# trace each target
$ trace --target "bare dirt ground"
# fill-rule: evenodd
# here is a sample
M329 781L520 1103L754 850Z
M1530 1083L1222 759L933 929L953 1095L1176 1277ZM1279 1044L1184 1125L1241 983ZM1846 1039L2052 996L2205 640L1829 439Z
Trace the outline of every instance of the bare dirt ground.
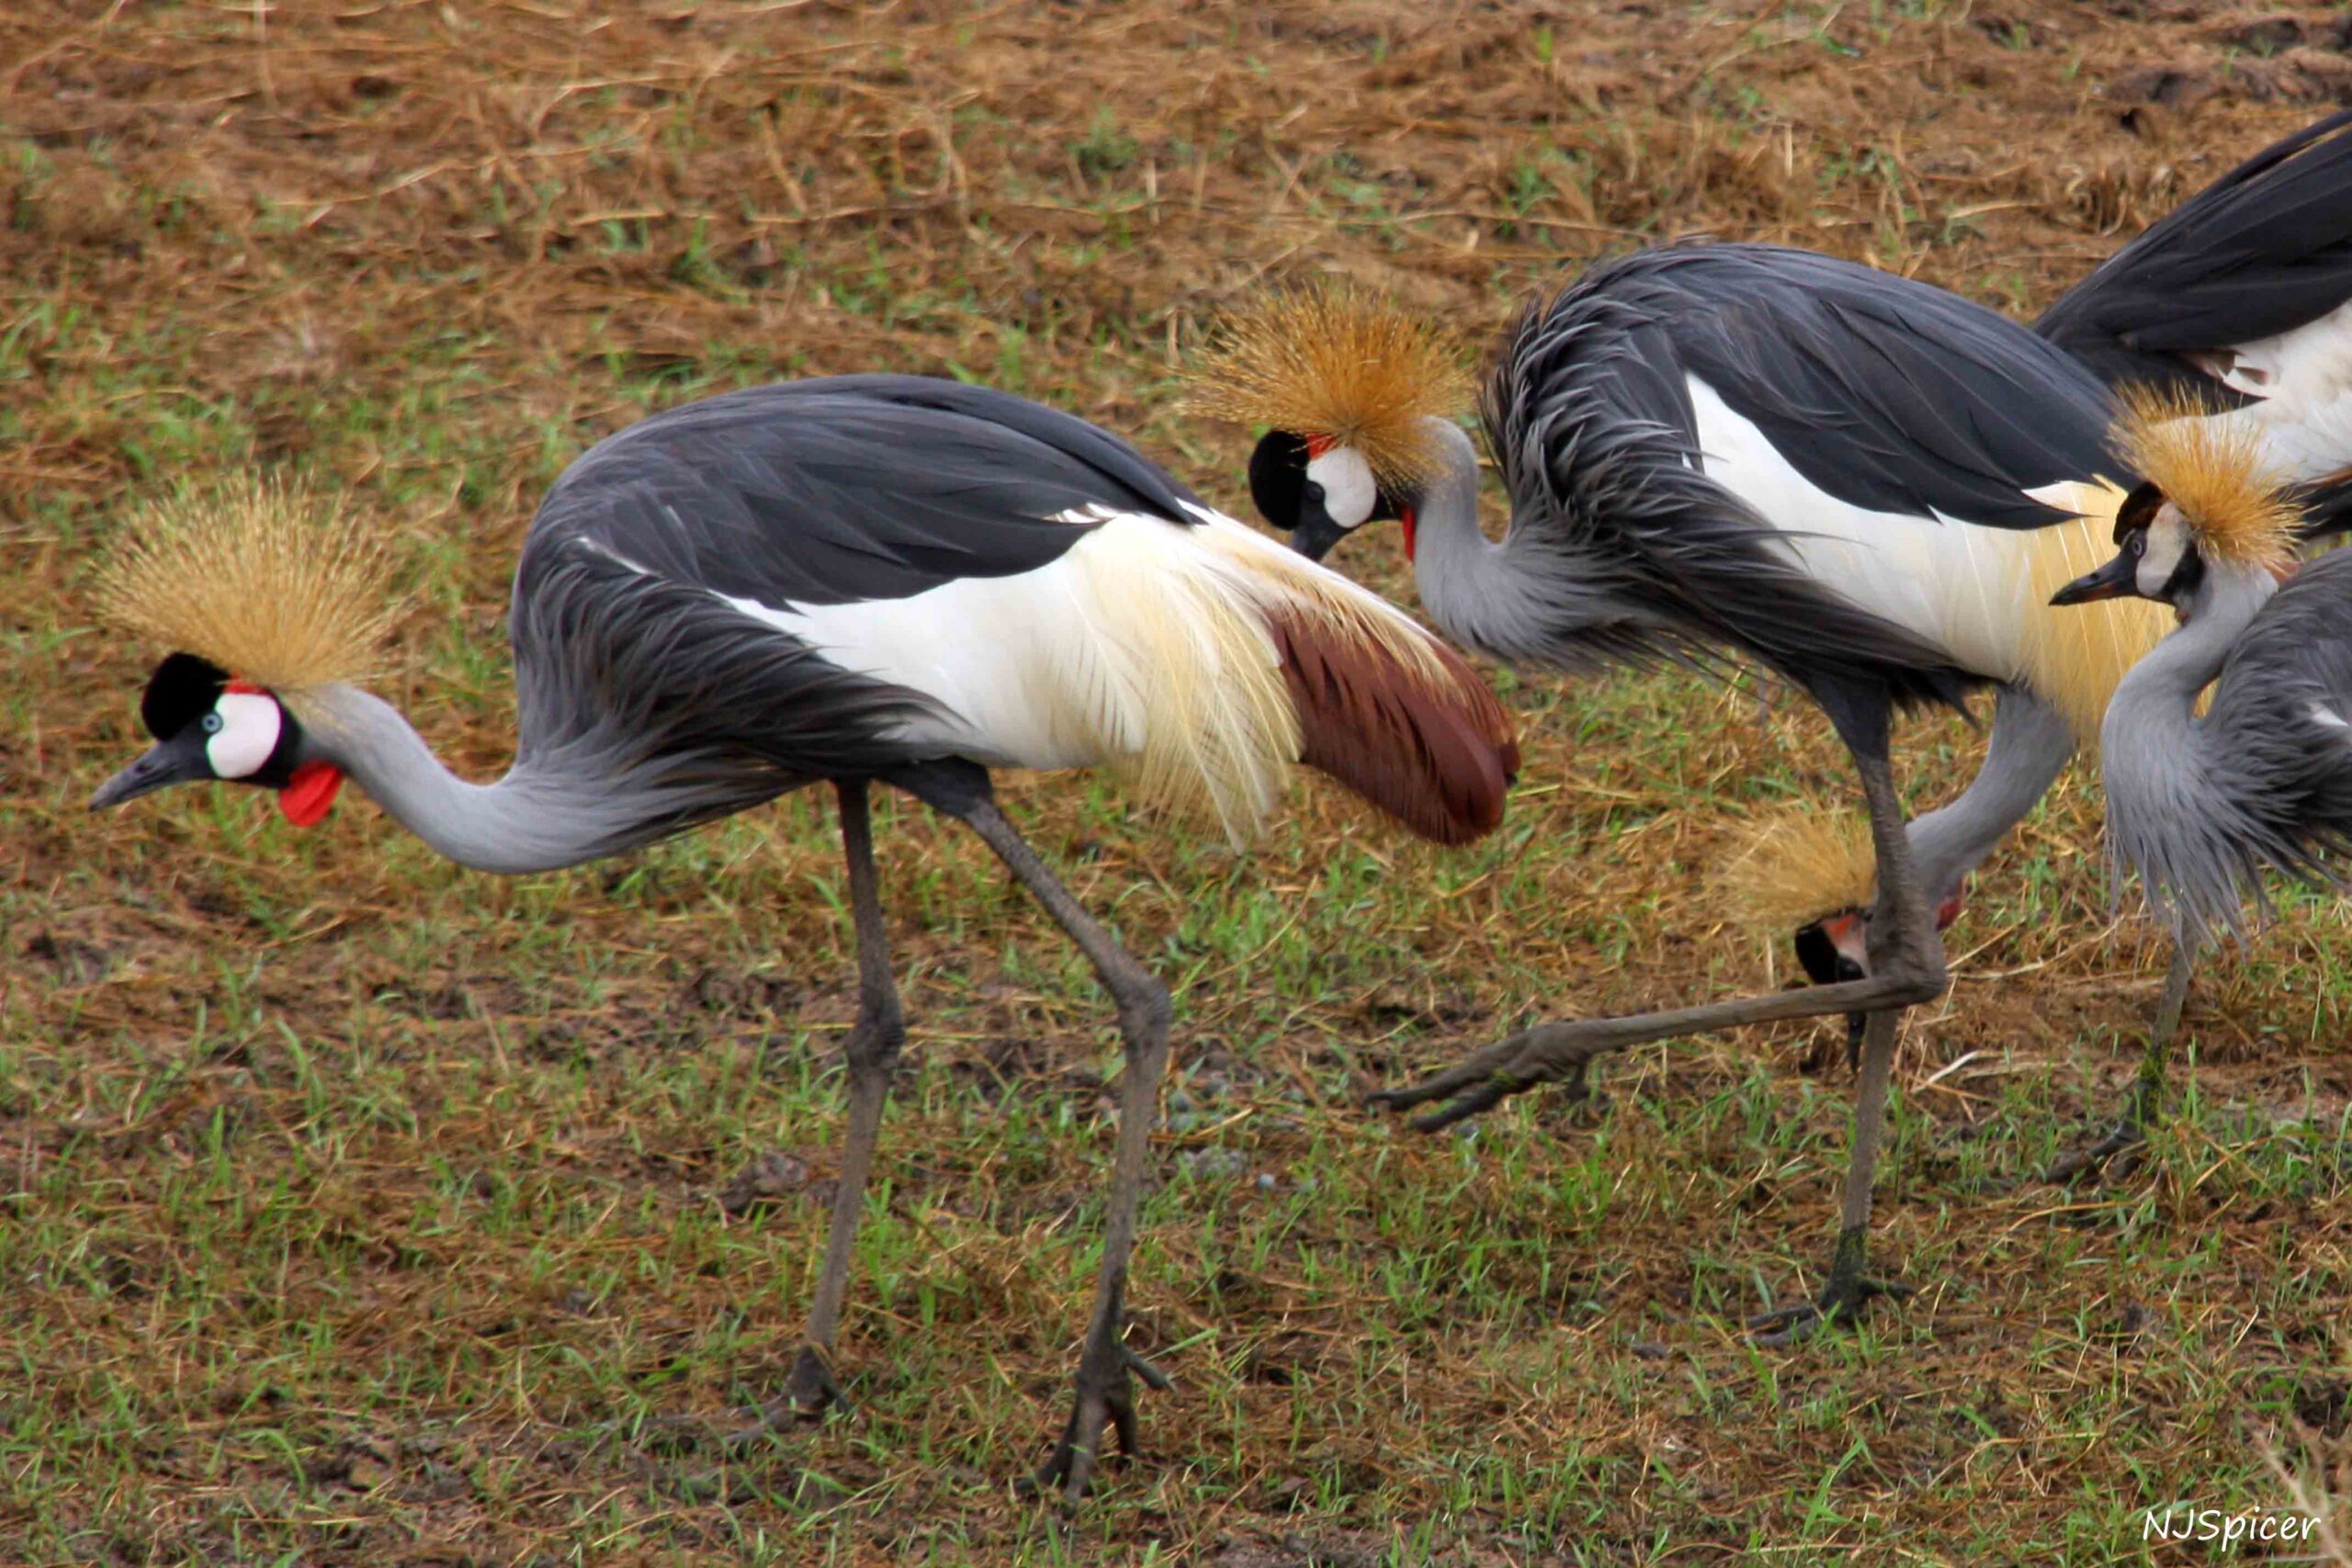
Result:
M1844 1152L1845 1084L1804 1029L1655 1050L1614 1070L1601 1108L1515 1105L1469 1138L1416 1139L1359 1111L1354 1098L1532 1017L1623 1010L1779 980L1774 937L1729 921L1712 891L1724 835L1759 807L1852 795L1826 726L1798 705L1672 679L1499 679L1527 724L1529 764L1506 831L1465 855L1400 845L1323 791L1245 860L1122 809L1110 785L1046 778L1012 791L1038 841L1179 989L1179 1060L1134 1289L1136 1338L1179 1378L1144 1410L1148 1451L1068 1516L1013 1495L1059 1417L1090 1276L1114 1053L1094 987L972 846L907 807L883 825L918 1059L891 1113L842 1348L857 1411L731 1459L657 1440L663 1416L718 1414L781 1377L820 1248L838 1096L829 1051L853 1010L829 812L807 799L622 864L503 885L447 869L356 799L305 834L239 797L185 795L93 820L80 802L136 745L133 695L154 656L90 626L88 573L130 502L257 464L318 475L397 534L408 590L394 696L459 767L493 771L512 744L501 619L515 549L539 491L585 444L661 405L748 380L870 368L972 376L1121 429L1236 508L1247 435L1182 416L1175 371L1216 313L1272 279L1344 274L1483 339L1521 296L1626 246L1697 234L1796 243L1869 260L2026 315L2233 161L2352 96L2352 19L2341 7L2097 3L1063 5L21 4L0 18L0 623L11 652L0 765L0 1561L338 1562L1201 1561L1216 1563L2204 1561L2143 1535L2143 1508L2320 1506L2352 1484L2342 920L2315 900L2199 978L2194 1083L2136 1170L2062 1190L2029 1179L2127 1079L2162 958L2139 927L2110 922L2092 795L2076 780L1989 866L1953 942L1955 993L1907 1027L1895 1149L1881 1179L1882 1256L1924 1293L1857 1335L1765 1356L1739 1337L1740 1314L1815 1283ZM1903 754L1923 799L1965 778L1974 741L1951 723L1917 725ZM1364 545L1346 565L1411 603L1400 563Z

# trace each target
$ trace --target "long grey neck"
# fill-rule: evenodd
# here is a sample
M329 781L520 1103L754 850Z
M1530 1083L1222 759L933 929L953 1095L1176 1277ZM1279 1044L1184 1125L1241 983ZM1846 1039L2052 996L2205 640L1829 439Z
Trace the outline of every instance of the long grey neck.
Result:
M1998 689L1986 756L1979 773L1963 792L1946 805L1915 818L1907 832L1918 874L1932 904L1939 904L1958 891L1962 879L1988 855L2047 791L2076 748L2072 728L2054 708L2020 686L2004 685Z
M473 784L452 774L395 708L369 694L350 686L329 686L303 695L295 706L311 755L333 763L393 818L439 853L469 867L507 875L567 867L614 851L616 825L608 791L590 792L523 761L492 784Z
M2184 745L2196 744L2198 728L2192 713L2196 698L2219 674L2234 645L2278 589L2278 580L2262 568L2211 565L2196 595L2180 608L2184 623L2132 667L2119 684L2102 726L2102 747L2116 738L2160 736Z
M2276 579L2260 568L2212 565L2195 596L2180 606L2185 622L2128 671L2112 697L2101 730L2109 848L2139 873L2152 898L2182 940L2196 940L2215 927L2238 928L2245 897L2260 890L2245 885L2245 857L2235 804L2240 793L2231 783L2242 760L2215 755L2213 738L2193 714L2198 695L2219 675L2233 647L2278 587Z
M1451 421L1428 418L1423 427L1440 459L1438 475L1417 497L1415 570L1419 593L1430 618L1455 641L1504 660L1546 662L1559 657L1555 638L1600 615L1599 606L1585 607L1581 584L1554 558L1532 559L1508 536L1500 545L1487 538L1477 521L1480 474L1475 447L1466 434Z

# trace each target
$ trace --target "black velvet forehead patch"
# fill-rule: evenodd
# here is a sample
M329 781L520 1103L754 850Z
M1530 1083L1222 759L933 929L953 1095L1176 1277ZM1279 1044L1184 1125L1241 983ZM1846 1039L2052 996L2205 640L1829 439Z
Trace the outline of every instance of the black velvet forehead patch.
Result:
M1297 527L1304 497L1308 454L1306 442L1296 434L1274 430L1261 440L1249 461L1248 478L1253 500L1261 516L1273 527L1285 531Z
M198 656L177 651L165 658L154 671L141 699L141 717L146 728L157 740L169 739L198 720L218 702L229 679L228 672Z
M2165 500L2165 494L2154 482L2143 480L2130 491L2119 505L2115 516L2112 540L2120 546L2131 532L2149 527Z

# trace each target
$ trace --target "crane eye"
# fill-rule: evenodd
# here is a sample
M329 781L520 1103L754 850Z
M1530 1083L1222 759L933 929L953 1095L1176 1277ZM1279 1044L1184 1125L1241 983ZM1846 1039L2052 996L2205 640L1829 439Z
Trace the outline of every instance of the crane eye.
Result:
M2145 533L2135 533L2126 541L2125 553L2131 557L2137 558L2143 554L2145 542Z
M222 729L224 721L218 712L208 712L201 718L199 728L204 734L210 735L219 733Z

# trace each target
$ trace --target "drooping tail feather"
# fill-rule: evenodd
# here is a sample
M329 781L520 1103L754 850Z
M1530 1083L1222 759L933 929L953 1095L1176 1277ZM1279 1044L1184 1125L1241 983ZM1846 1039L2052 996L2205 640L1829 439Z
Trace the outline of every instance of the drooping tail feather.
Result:
M1497 827L1521 760L1509 716L1488 686L1459 655L1402 612L1345 579L1221 516L1202 531L1206 543L1247 577L1279 658L1300 731L1299 761L1327 774L1419 836L1449 846L1471 842Z
M1271 622L1302 733L1301 761L1334 779L1424 839L1453 846L1474 841L1498 826L1521 759L1507 719L1489 690L1460 658L1439 647L1447 679L1441 683L1405 667L1379 645L1340 636L1304 616L1278 611Z

